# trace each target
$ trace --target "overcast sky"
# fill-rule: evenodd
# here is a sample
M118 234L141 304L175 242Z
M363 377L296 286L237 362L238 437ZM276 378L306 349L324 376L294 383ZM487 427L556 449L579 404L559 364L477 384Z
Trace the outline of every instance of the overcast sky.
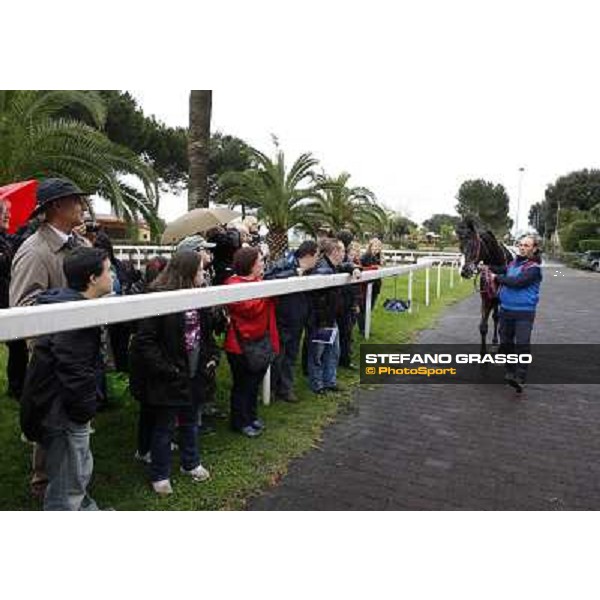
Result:
M214 87L213 129L236 135L266 152L272 151L270 134L275 133L290 160L303 151L311 151L330 175L348 170L355 185L369 186L383 203L420 222L435 212L453 212L458 187L465 179L482 178L505 185L511 199L511 216L515 216L520 166L524 167L520 222L523 229L530 204L542 199L545 187L563 173L600 164L600 119L597 16L592 12L593 3L471 2L467 1L403 3L390 12L393 3L348 3L342 13L319 9L337 18L337 37L332 37L326 21L311 17L308 9L293 16L297 30L270 27L268 39L258 30L251 35L258 46L223 53L217 46L210 64L227 84ZM170 125L187 125L188 89L170 84L157 89L153 86L132 90L144 110ZM185 210L185 199L163 198L161 213L170 220ZM235 22L242 28L246 9L240 7ZM203 62L198 59L197 74L202 77Z

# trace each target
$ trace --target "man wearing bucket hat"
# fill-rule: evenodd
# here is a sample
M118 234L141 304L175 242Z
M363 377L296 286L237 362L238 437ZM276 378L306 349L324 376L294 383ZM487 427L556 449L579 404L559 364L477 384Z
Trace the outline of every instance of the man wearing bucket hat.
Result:
M36 207L30 218L41 217L43 221L38 230L21 245L13 260L10 290L10 307L32 305L39 294L51 288L61 288L66 286L66 280L63 270L64 255L71 249L77 246L90 246L89 242L72 230L83 223L83 214L86 204L85 193L67 179L51 178L43 181L38 186Z
M67 282L63 267L63 261L68 251L77 246L90 246L88 241L72 230L83 223L83 212L87 203L85 199L86 194L71 182L65 179L50 178L40 182L37 191L36 206L29 219L40 218L42 222L37 231L25 240L16 252L12 264L9 297L11 307L33 305L40 294L54 288L67 288ZM37 495L42 494L48 481L44 466L45 457L41 447L35 445L33 457L33 473L31 481L32 492Z

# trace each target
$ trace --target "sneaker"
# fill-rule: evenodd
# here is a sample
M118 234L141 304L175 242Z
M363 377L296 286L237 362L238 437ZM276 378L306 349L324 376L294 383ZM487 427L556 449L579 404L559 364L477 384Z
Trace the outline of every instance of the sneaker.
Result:
M517 393L522 393L523 389L523 382L519 379L517 379L512 373L507 373L504 378L505 382L507 384L515 389Z
M142 454L138 451L136 451L134 455L134 459L140 462L147 464L151 464L151 454L149 450L146 454Z
M260 436L262 432L261 430L257 429L250 425L248 425L238 430L240 433L247 437L251 438L255 438Z
M202 482L207 480L210 478L210 474L208 470L204 468L200 463L198 466L191 470L186 470L183 468L180 469L182 473L191 477L194 481L198 482Z
M166 479L166 480L157 481L152 483L153 490L160 496L167 496L172 494L173 490L171 485L170 480Z
M264 422L260 419L255 419L251 424L252 427L257 430L262 431L265 427Z

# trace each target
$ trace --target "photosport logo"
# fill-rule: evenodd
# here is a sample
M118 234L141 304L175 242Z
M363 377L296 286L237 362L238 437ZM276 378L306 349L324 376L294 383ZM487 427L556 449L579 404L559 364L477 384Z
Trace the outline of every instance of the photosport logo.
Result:
M537 345L499 349L482 354L478 345L421 345L415 344L395 345L362 344L361 349L360 383L382 384L389 383L398 384L405 383L502 384L507 371L526 377L528 383L551 384L600 384L600 345L577 344L569 345Z

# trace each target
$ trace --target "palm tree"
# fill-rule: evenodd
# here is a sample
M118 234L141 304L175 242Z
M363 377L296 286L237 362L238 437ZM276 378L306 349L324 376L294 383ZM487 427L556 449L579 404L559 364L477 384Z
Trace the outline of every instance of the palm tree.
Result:
M210 137L210 128L212 105L212 90L192 90L190 94L189 107L189 123L188 146L189 165L188 210L192 210L199 207L208 207L209 203L208 184L209 149Z
M254 148L250 149L251 158L256 166L243 172L226 173L221 179L221 199L231 206L243 204L248 208L258 208L258 218L264 222L269 230L267 237L271 258L278 259L288 247L288 230L298 225L306 224L306 201L316 197L316 190L313 182L314 174L313 169L319 163L309 152L299 156L288 170L283 151L279 149L276 142L277 153L274 160Z
M317 199L306 206L307 217L313 229L323 227L336 231L343 229L348 229L356 233L369 229L372 231L380 226L385 219L385 211L377 204L374 193L365 187L350 187L348 183L351 175L343 171L338 177L330 177L324 174L318 175L314 178L317 190Z
M157 225L157 180L153 171L143 160L128 149L111 142L101 131L106 117L105 103L95 91L17 91L0 90L0 185L16 181L54 176L68 178L84 190L98 194L109 201L116 215L134 223L141 214L155 231ZM61 110L78 105L91 119L93 127L75 119L59 117ZM143 194L123 181L123 176L133 176L143 184Z

